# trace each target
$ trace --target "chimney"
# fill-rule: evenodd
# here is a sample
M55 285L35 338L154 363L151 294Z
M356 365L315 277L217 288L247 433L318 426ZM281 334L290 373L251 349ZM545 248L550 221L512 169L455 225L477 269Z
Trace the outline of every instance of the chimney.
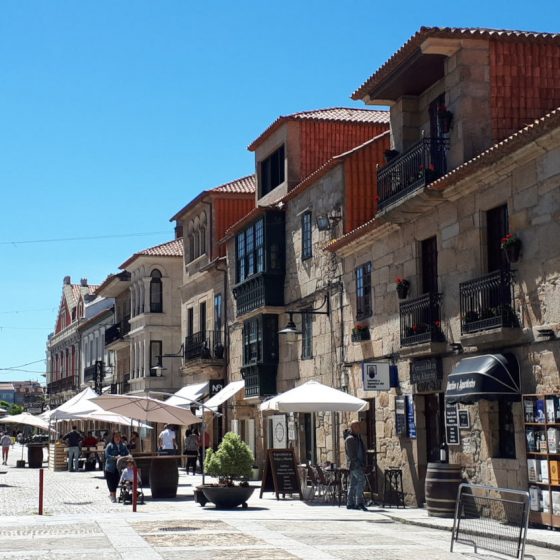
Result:
M81 286L83 287L87 287L88 285L87 278L81 278L80 283Z
M63 280L63 284L66 285L70 285L71 283L71 277L69 276L65 276Z

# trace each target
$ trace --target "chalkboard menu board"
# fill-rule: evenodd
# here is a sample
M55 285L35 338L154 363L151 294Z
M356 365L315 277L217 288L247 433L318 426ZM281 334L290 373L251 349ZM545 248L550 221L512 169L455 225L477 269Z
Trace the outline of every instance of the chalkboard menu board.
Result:
M395 396L395 421L396 431L397 435L406 435L407 429L406 402L404 396Z
M446 440L448 445L459 445L460 443L459 427L458 416L458 409L457 404L453 403L453 404L446 402L445 409Z
M267 458L264 470L260 494L260 498L264 492L274 491L278 500L280 495L293 494L298 494L302 500L301 486L293 449L269 449L267 452Z

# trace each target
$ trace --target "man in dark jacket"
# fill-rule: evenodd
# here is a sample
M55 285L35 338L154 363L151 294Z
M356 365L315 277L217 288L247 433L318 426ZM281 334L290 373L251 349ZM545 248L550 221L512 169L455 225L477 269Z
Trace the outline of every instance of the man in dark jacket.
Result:
M76 426L72 426L72 430L68 433L62 438L68 445L68 472L74 472L78 470L78 461L80 454L80 444L83 438L81 434L78 431Z
M345 450L347 458L349 473L349 482L347 500L347 509L359 509L364 511L368 511L363 500L363 492L365 484L365 470L366 458L365 447L359 433L360 431L360 422L355 421L351 423L350 430L345 439Z

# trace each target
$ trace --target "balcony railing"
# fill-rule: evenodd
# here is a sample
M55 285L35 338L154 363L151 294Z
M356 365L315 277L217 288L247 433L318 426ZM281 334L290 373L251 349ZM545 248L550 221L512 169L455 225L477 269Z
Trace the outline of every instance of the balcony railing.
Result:
M505 269L492 272L486 275L460 284L459 288L460 294L461 332L463 334L504 327L518 327L518 320L512 306L513 298L511 272Z
M47 392L50 394L54 394L69 390L77 389L74 376L68 377L53 381L47 385Z
M199 359L222 360L224 357L224 339L222 331L219 330L215 331L203 331L195 333L185 338L184 353L185 361L199 358Z
M91 365L84 368L84 382L95 381L95 380L97 376L97 367L95 363Z
M258 273L233 288L233 294L236 299L237 309L237 316L241 315L264 306L282 306L284 303L283 293L284 295L284 275L262 273Z
M277 365L265 364L257 364L259 365L242 366L241 373L245 383L245 397L259 397L270 396L276 394L276 383Z
M378 206L380 210L401 198L429 184L447 172L446 153L450 142L445 138L424 138L403 154L398 156L386 165L377 170L377 186Z
M109 345L114 342L123 338L130 330L130 321L129 323L130 316L128 316L119 322L114 324L105 330L105 346Z
M410 346L418 344L433 342L442 342L444 338L441 328L440 315L440 305L442 294L438 293L427 293L419 297L400 303L399 307L400 317L400 332L401 346Z

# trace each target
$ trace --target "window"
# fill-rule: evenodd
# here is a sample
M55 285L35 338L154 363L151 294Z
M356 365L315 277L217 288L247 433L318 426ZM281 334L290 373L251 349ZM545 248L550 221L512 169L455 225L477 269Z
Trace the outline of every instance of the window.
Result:
M257 316L256 318L244 322L243 333L243 365L249 365L259 362L262 358L261 354L262 340L262 323Z
M223 320L222 299L222 294L216 294L214 298L214 331L221 331L222 327Z
M301 227L302 231L302 255L301 257L303 260L311 258L312 254L312 213L308 211L303 214L301 219L302 225Z
M199 332L204 333L206 332L206 302L201 302L199 305Z
M507 268L508 264L504 253L501 249L501 240L509 231L507 205L503 205L490 210L486 213L487 231L487 262L488 272L491 272L502 269Z
M191 307L187 309L187 336L191 336L195 333L193 332L194 328L194 309Z
M150 343L150 376L156 376L157 372L153 368L162 366L162 341L156 340L152 340Z
M499 401L498 406L498 425L499 429L498 440L498 453L500 458L513 459L516 457L515 442L515 431L512 407L513 402Z
M202 255L206 254L206 240L207 222L206 213L202 212L202 213L189 222L187 229L187 241L186 245L187 251L187 262L191 262Z
M162 275L160 271L155 269L151 272L150 293L150 313L162 313L162 280L161 282Z
M302 359L309 359L313 357L313 347L312 343L313 335L313 315L311 314L303 313L302 316Z
M284 170L284 165L285 153L284 146L282 146L260 163L260 177L261 197L266 195L279 185L284 182L285 177Z
M261 219L256 222L237 235L236 241L237 251L236 257L237 265L237 282L241 282L254 274L264 270L264 220Z
M369 262L355 269L356 283L356 316L358 320L372 316L372 298L371 275L371 264Z

